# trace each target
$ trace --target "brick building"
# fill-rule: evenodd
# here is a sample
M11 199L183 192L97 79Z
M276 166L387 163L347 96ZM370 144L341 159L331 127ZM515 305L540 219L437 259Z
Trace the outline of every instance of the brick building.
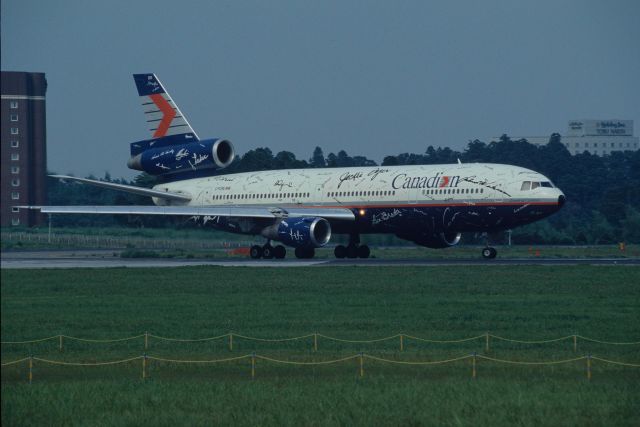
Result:
M46 106L45 97L47 85L44 73L16 72L1 71L1 188L0 221L2 226L33 226L43 224L45 217L37 212L17 209L15 205L46 205Z

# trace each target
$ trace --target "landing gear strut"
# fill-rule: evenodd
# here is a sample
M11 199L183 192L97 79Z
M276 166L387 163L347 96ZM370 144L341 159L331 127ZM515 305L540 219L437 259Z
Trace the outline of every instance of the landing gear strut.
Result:
M343 258L369 258L370 254L370 248L366 245L360 245L360 239L358 233L350 235L349 243L346 247L342 245L336 246L334 253L335 257L340 259Z
M267 259L273 259L271 258L281 259L285 258L286 254L286 250L284 246L280 245L274 246L276 247L272 247L269 240L264 246L255 245L250 248L250 257L253 259L258 259L262 258Z

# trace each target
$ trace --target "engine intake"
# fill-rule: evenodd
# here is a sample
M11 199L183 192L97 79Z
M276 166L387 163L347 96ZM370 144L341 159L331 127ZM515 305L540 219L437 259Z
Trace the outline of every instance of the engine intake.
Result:
M321 247L327 244L331 237L331 228L329 223L326 219L317 217L296 217L283 219L277 223L264 229L261 234L268 239L279 241L289 246L296 247L311 247L316 248Z

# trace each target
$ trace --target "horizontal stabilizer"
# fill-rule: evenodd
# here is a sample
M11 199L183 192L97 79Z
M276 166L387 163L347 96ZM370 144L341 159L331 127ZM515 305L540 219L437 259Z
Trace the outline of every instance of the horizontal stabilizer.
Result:
M162 191L139 187L95 180L62 175L50 175L50 177L66 180L74 181L82 183L124 192L145 196L158 198L168 200L187 202L191 200L190 196L184 194Z

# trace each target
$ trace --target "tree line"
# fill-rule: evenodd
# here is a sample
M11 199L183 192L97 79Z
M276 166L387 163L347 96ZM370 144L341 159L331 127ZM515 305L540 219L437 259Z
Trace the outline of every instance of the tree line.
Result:
M539 146L528 143L526 139L513 140L506 135L488 143L476 139L469 142L464 150L458 151L447 148L429 146L423 154L405 153L386 156L380 166L435 164L484 162L510 164L535 170L550 178L567 195L567 203L560 212L542 221L513 230L514 243L539 244L603 244L621 242L640 242L640 151L614 152L610 155L598 156L585 152L572 156L563 145L559 134L551 134L548 144ZM268 148L262 146L236 157L230 166L215 173L224 174L263 170L284 169L377 166L376 162L363 156L350 156L345 150L325 155L320 147L316 147L308 160L297 159L293 153L284 150L275 154ZM57 205L74 204L151 204L150 198L51 179L48 187L49 203ZM55 215L56 226L101 226L120 225L143 226L180 226L185 221L158 217L94 216ZM114 179L107 172L102 179L111 182L148 187L157 184L156 177L141 173L132 180ZM466 241L474 241L474 236L466 236Z

